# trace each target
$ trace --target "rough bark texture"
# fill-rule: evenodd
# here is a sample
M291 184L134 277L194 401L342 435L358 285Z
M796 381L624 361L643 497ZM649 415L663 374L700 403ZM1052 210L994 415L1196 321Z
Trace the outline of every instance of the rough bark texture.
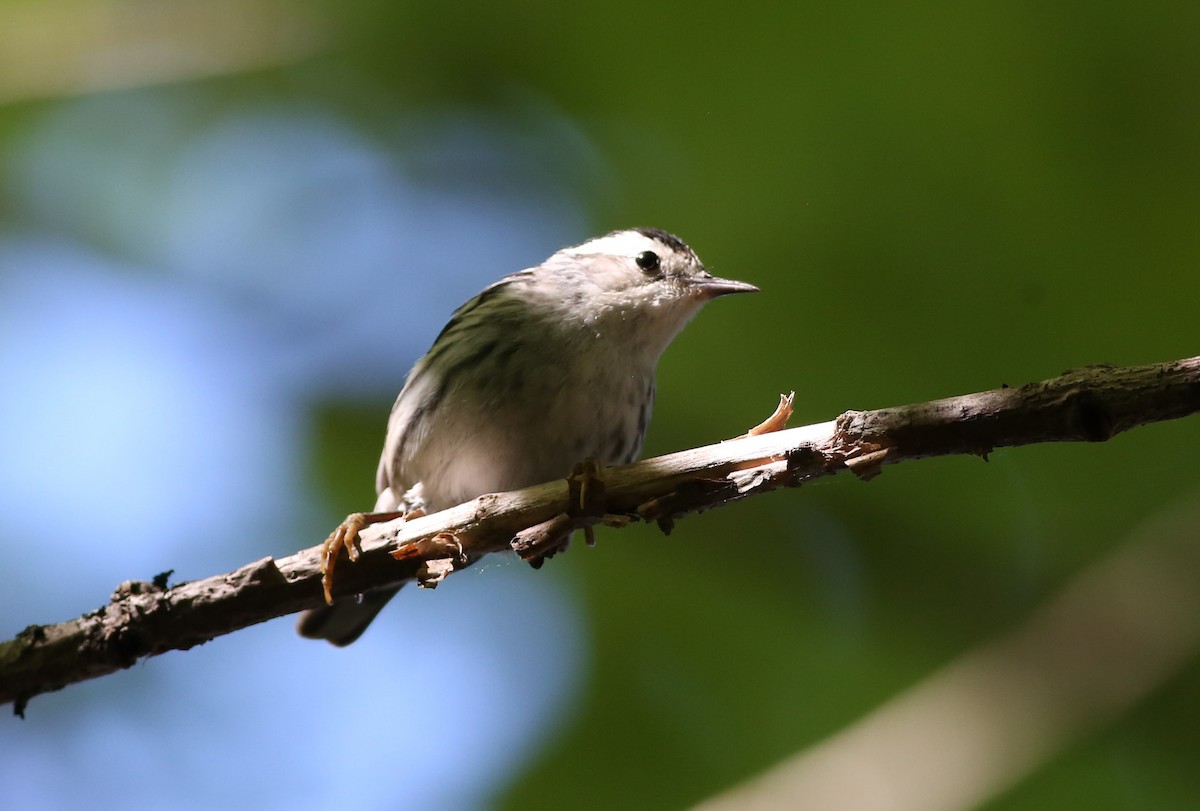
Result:
M675 517L848 469L866 480L880 471L883 464L938 455L965 454L984 456L999 447L1058 441L1102 441L1137 425L1186 416L1200 411L1200 356L1168 363L1136 367L1090 366L1045 381L895 408L847 412L830 422L748 436L604 471L602 481L590 480L583 498L580 478L556 481L510 493L492 494L430 516L369 526L362 533L360 561L338 566L336 593L352 594L409 580L430 587L489 552L512 549L535 566L562 549L571 532L601 523L619 527L633 520L655 521L668 532ZM322 603L319 545L280 559L265 558L229 573L167 587L165 575L152 583L132 581L120 585L107 605L70 622L31 626L0 646L0 701L11 702L19 715L33 696L130 666L143 657L201 644L217 636Z

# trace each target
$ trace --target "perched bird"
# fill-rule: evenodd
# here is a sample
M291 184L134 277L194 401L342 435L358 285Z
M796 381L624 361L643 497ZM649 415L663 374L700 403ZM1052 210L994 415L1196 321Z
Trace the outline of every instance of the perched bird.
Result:
M575 464L588 459L605 466L631 463L640 452L653 407L657 361L673 338L710 298L758 290L751 284L711 276L687 243L660 229L640 228L616 231L558 251L541 264L503 277L456 310L429 350L412 368L391 412L377 475L376 513L434 512L488 493L513 490L566 476ZM300 634L344 646L356 640L396 590L388 587L303 613L297 627ZM351 541L371 515L353 514L334 535Z

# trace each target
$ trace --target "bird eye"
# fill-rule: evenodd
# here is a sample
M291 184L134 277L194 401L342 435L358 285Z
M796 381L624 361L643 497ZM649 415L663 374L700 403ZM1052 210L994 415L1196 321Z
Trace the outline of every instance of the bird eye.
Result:
M660 266L660 257L652 251L645 251L637 255L635 261L638 267L645 272L649 273L653 273L659 270Z

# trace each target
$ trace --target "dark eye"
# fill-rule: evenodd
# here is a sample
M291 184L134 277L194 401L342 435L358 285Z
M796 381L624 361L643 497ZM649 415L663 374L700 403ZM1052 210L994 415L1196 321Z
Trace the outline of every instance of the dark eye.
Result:
M637 255L635 261L638 267L645 272L650 273L657 272L660 268L660 257L652 251L645 251Z

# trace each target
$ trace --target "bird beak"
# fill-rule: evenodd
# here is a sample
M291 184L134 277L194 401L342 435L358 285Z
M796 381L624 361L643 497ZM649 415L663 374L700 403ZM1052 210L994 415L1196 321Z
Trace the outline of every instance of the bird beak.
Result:
M715 277L699 278L695 283L695 288L706 298L713 298L729 294L759 292L759 288L753 285L739 281Z

